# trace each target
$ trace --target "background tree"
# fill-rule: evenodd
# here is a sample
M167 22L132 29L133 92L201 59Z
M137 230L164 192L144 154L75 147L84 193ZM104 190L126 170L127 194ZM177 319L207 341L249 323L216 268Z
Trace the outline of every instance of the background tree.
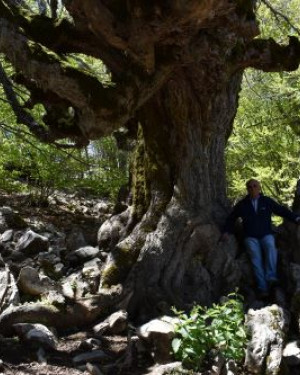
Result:
M128 181L127 151L118 150L116 140L112 136L93 141L83 149L73 148L66 149L41 142L31 134L25 126L17 123L13 113L1 86L0 91L0 98L2 102L0 108L0 189L7 191L30 193L32 201L39 204L46 202L48 196L56 189L67 191L80 191L104 197L115 199L121 186ZM20 85L15 85L15 89L19 94L21 100L24 104L30 97L26 89ZM40 121L45 114L44 107L40 105L34 107L31 112L34 117ZM14 72L11 66L2 60L3 64L9 77L13 76ZM85 64L82 59L78 59L78 63ZM70 58L74 65L76 60ZM101 75L101 65L99 71Z
M102 276L102 286L106 288L122 282L123 288L114 289L118 298L126 297L134 312L157 312L168 304L207 303L236 284L237 280L228 278L234 266L232 258L218 247L219 227L226 212L226 192L224 154L226 142L231 132L236 111L243 70L248 67L269 71L295 70L299 66L300 42L293 36L287 44L282 46L271 39L254 38L260 35L255 12L256 0L183 1L93 1L62 1L57 11L40 9L41 1L24 1L0 0L0 50L14 67L16 74L10 80L2 67L0 71L0 79L18 122L26 125L41 141L54 143L59 148L66 139L71 139L75 147L86 146L89 140L110 134L121 127L127 128L128 136L136 136L137 142L132 169L132 207L115 219L120 221L118 236L114 237L113 246ZM102 60L111 80L104 82L94 70L75 66L70 59L83 54ZM30 98L22 104L12 84L12 79L25 87L30 93ZM43 104L45 113L40 123L27 109ZM100 234L100 246L105 244Z

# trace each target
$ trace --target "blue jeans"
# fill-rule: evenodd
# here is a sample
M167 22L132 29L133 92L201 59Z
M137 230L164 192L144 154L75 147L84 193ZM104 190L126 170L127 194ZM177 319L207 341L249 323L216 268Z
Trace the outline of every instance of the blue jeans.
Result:
M257 284L258 289L263 292L268 292L268 283L278 280L277 273L277 263L278 253L275 244L274 236L270 234L258 239L259 238L249 237L245 238L245 244L246 248L251 260Z

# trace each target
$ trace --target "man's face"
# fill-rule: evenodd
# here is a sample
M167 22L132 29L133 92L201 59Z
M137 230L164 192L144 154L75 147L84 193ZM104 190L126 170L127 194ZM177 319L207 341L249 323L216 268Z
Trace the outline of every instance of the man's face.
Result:
M252 180L247 183L247 188L248 194L249 194L251 198L255 198L259 196L261 190L259 182L254 180Z

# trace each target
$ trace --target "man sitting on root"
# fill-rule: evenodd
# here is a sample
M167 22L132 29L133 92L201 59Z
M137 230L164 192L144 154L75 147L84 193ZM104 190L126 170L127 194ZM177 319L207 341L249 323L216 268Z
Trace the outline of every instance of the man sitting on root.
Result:
M278 283L277 266L278 252L275 243L272 227L271 218L272 214L278 215L296 223L300 223L300 217L292 212L269 197L262 194L260 182L255 179L251 179L246 182L247 196L237 203L228 217L225 224L224 232L222 236L222 240L227 240L229 236L234 230L234 225L237 218L241 216L246 239L244 239L246 250L250 257L257 285L258 292L260 298L267 298L271 287Z

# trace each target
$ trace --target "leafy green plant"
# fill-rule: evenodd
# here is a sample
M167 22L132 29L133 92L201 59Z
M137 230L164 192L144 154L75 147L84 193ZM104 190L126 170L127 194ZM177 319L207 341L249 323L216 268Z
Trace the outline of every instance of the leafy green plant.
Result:
M221 304L214 304L208 308L196 305L191 311L189 315L179 311L174 308L173 310L180 320L175 329L176 335L172 342L172 346L176 359L181 360L185 366L196 370L200 369L212 348L218 351L227 359L233 359L239 362L244 358L245 347L247 339L247 335L244 323L244 317L242 297L236 293L228 294L225 302Z

